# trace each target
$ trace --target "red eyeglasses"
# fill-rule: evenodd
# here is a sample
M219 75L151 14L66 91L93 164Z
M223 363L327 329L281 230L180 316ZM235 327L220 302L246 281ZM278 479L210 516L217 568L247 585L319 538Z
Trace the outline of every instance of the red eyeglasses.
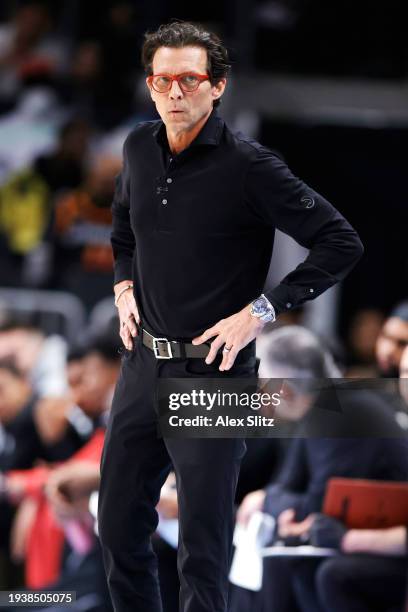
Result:
M167 93L171 89L173 81L176 81L183 92L192 92L198 89L199 85L205 80L209 80L209 76L192 72L186 72L178 75L173 75L165 73L161 74L152 75L148 77L148 83L156 92L163 93Z

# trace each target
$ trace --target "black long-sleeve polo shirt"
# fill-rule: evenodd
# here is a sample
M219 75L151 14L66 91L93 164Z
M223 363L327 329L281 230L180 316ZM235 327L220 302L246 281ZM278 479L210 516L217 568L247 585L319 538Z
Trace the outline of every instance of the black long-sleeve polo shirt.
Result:
M177 156L169 154L165 126L161 121L141 122L128 136L124 145L123 169L118 178L112 209L114 222L111 237L115 263L115 283L133 278L135 297L143 323L155 334L173 339L191 339L219 321L239 311L263 292L274 306L278 314L317 296L346 276L361 256L363 249L357 233L331 204L292 173L281 159L267 148L240 133L233 133L214 110L195 140ZM264 287L272 254L276 227L310 250L306 259L274 288Z

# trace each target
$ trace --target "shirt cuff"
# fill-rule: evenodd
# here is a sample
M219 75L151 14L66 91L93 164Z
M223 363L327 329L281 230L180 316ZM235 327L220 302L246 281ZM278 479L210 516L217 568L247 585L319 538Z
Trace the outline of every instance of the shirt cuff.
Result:
M114 266L114 285L125 280L132 280L132 260L127 258L119 261L117 259Z
M292 288L282 283L273 289L268 291L264 291L264 294L274 307L276 315L278 315L282 313L292 309L296 305L296 301L293 292Z

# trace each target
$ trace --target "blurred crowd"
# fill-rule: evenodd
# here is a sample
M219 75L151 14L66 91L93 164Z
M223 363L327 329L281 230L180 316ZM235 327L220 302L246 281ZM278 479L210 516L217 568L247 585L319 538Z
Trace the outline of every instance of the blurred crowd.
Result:
M137 14L134 3L125 1L102 4L98 21L84 11L79 32L70 31L68 18L60 8L40 0L17 3L5 22L0 23L0 256L4 264L0 270L0 286L56 289L73 292L90 308L101 298L110 294L112 285L112 258L109 241L110 211L116 176L120 170L122 142L133 124L142 119L152 118L153 110L146 104L139 64L139 48L144 21Z
M381 529L349 529L347 525L321 513L328 481L333 477L408 482L408 342L408 301L397 305L376 330L371 362L361 361L372 368L371 379L350 378L351 388L341 397L346 426L335 420L333 429L320 429L319 409L332 407L333 396L318 395L312 382L343 377L354 374L329 351L325 343L305 327L284 321L265 332L259 340L260 378L284 380L280 391L284 400L275 415L279 420L279 432L272 438L248 438L236 495L237 523L246 526L255 512L264 512L276 520L274 539L293 545L306 542L339 550L339 556L323 559L266 559L261 592L231 585L231 612L267 610L274 612L344 612L351 609L393 611L402 610L407 584L407 525ZM8 311L0 327L0 569L1 588L76 590L78 609L111 610L97 534L96 510L100 460L111 400L120 371L122 352L115 318L97 331L88 328L75 343L68 343L62 336L44 333L43 329ZM158 508L160 523L153 540L159 561L159 570L165 612L178 611L177 543L166 528L177 520L178 506L173 474L163 488ZM369 380L384 383L372 387ZM353 388L353 381L365 384Z

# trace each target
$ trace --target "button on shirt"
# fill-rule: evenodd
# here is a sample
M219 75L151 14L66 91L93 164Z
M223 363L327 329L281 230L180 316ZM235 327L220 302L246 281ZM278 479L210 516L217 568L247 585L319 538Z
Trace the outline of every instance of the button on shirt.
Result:
M323 197L294 175L279 156L252 139L231 130L214 110L195 140L178 155L170 154L165 127L161 121L141 122L128 136L124 145L123 169L118 177L112 209L113 223L111 238L115 263L115 283L133 278L135 295L143 323L155 334L173 339L189 340L222 319L232 315L264 293L279 313L316 297L346 276L361 256L363 249L357 233L339 212ZM264 287L272 254L276 227L310 250L307 259L290 273L275 288Z

